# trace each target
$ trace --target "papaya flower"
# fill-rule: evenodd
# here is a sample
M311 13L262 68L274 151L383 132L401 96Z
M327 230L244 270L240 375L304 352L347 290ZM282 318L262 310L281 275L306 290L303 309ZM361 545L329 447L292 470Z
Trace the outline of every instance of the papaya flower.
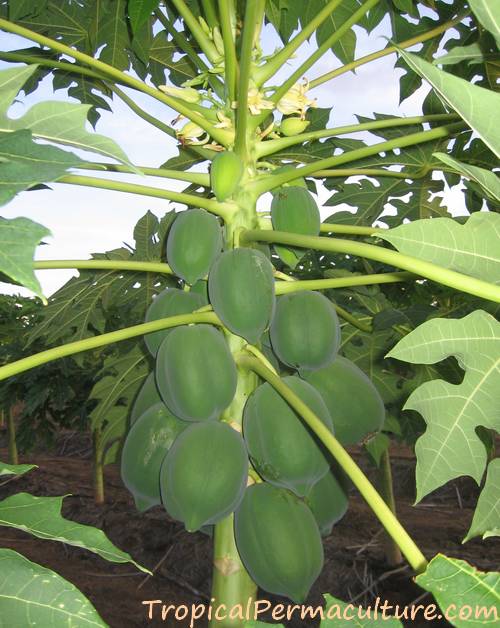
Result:
M195 89L191 87L176 87L164 85L160 85L158 88L164 93L168 96L177 98L186 102L191 103L196 103L200 102L201 98L201 94Z
M185 144L198 145L206 144L209 138L208 134L203 129L193 122L187 122L181 130L177 132L177 137L181 143Z
M303 83L297 83L278 101L277 108L282 114L287 115L299 114L301 119L304 120L306 112L309 107L317 107L317 100L308 98L306 94L309 87L309 81L305 78Z
M265 99L263 93L259 91L257 87L251 87L248 92L248 107L252 115L259 115L262 110L272 110L276 107L272 101Z

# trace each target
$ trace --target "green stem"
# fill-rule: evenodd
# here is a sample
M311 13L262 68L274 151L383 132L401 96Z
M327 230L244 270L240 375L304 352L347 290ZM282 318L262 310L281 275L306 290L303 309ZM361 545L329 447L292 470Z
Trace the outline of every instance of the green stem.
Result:
M319 279L315 280L282 281L275 283L275 291L277 295L286 294L303 290L322 290L343 288L350 287L401 282L410 281L417 278L418 276L408 272L396 272L392 273L384 273L368 275L355 276L351 276L336 278Z
M57 183L61 183L91 187L159 198L181 203L190 206L199 207L222 217L227 217L233 210L232 204L226 203L220 203L212 199L207 199L203 197L179 192L168 191L163 189L117 181L77 175L64 175L57 180Z
M295 145L310 141L341 135L374 130L412 125L420 124L428 122L446 121L456 120L460 118L457 114L436 114L425 116L417 116L406 118L397 117L359 124L346 125L339 127L327 129L322 129L310 132L306 132L295 136L265 141L260 143L256 148L257 158L262 158Z
M463 292L496 302L500 302L500 286L495 285L428 262L396 251L365 243L335 238L329 238L314 236L303 236L284 232L265 230L250 230L240 232L240 242L245 243L256 241L271 242L304 248L357 256L377 261L407 270L423 277Z
M358 67L372 61L386 56L395 53L400 49L405 49L433 38L462 21L470 12L466 12L461 14L456 18L445 23L427 32L388 47L382 50L364 56L359 59L344 65L337 69L323 75L311 81L308 85L311 89Z
M464 123L460 122L416 133L367 146L346 152L340 155L315 161L299 168L277 174L270 175L254 182L253 187L254 192L259 195L281 186L297 178L314 175L317 171L354 161L380 153L423 143L429 141L450 136L456 131L464 127Z
M396 518L397 517L395 496L394 495L391 462L388 447L383 453L381 457L380 464L378 468L378 479L377 486L382 497ZM394 567L402 563L402 557L400 549L397 543L387 534L385 545L385 550L387 563L390 567Z
M248 94L253 63L253 55L255 34L261 23L265 7L265 0L252 0L251 2L247 2L246 5L239 66L239 75L237 99L238 105L236 115L236 128L235 149L242 157L247 156L248 152L247 144L248 138L248 119L249 115L248 106Z
M174 180L178 180L194 184L208 188L210 184L210 179L208 174L204 173L192 172L142 166L136 166L136 170L138 170L146 176L150 176ZM112 172L121 173L136 174L132 168L124 165L120 165L96 162L85 162L85 164L77 167L80 170L86 170Z
M231 141L231 135L222 129L216 129L199 114L193 111L187 103L182 103L164 94L159 90L103 62L52 39L39 34L31 30L0 18L0 28L4 30L21 36L70 57L87 65L108 77L122 84L127 85L145 93L173 109L195 123L208 133L220 144L225 145ZM178 2L182 0L174 0Z
M374 227L351 225L345 224L347 225L332 223L322 223L320 227L320 233L329 233L344 234L362 236L370 236L379 233L387 230L385 229Z
M330 50L334 43L338 41L352 26L358 23L367 12L381 0L367 0L359 9L325 40L288 78L276 91L271 98L273 102L277 103L286 92L305 75L308 70L327 52Z
M201 0L204 14L205 14L205 18L210 28L215 28L218 24L218 19L214 4L213 5L213 0Z
M221 98L223 98L223 85L217 76L209 73L209 68L182 32L178 31L167 17L163 13L160 9L156 9L155 15L172 37L178 48L186 54L194 65L202 74L206 74L208 76L208 80L215 93Z
M119 271L128 270L138 272L150 272L164 274L174 274L168 264L161 263L114 260L45 260L43 261L35 261L32 267L36 270L59 269L83 269L106 270L114 270Z
M414 173L395 171L381 168L381 169L362 168L354 169L341 169L323 170L315 172L315 176L319 178L346 177L354 176L383 177L391 177L405 179L415 179L423 177L427 174L427 169L418 170ZM398 164L390 164L394 166Z
M196 18L187 5L183 0L171 0L171 1L187 26L203 52L207 58L213 65L217 65L221 61L221 57L215 46L203 30Z
M176 139L176 133L172 128L145 111L137 104L135 100L129 97L128 95L115 85L109 85L110 89L137 115L144 120L161 131L173 138Z
M94 501L96 505L102 505L105 503L104 472L101 432L98 428L94 430L93 437L93 479Z
M211 596L215 601L215 606L224 604L227 609L236 608L239 604L240 608L246 608L250 600L257 600L257 587L248 574L241 562L235 541L233 527L234 515L230 515L214 526L214 550L212 586ZM241 620L235 619L222 621L214 619L209 624L209 628L241 628Z
M238 65L235 44L233 37L232 17L234 10L233 0L219 0L220 25L224 44L225 58L225 80L228 97L231 103L236 100L236 88Z
M283 67L296 51L311 35L315 33L319 26L326 20L343 0L330 0L321 11L319 11L313 19L305 25L293 39L288 42L286 46L270 59L262 66L256 69L255 76L256 85L261 86Z
M60 69L72 73L86 76L100 80L105 80L105 76L88 68L67 62L54 60L40 56L32 55L16 52L0 51L0 60L17 63L16 62L36 65L48 67L55 69Z
M7 416L7 424L8 446L8 460L9 464L17 465L19 462L17 446L16 437L16 430L13 411L12 412L12 407L8 407L6 412Z
M338 315L344 320L353 326L362 331L368 333L372 333L372 327L370 323L365 323L354 316L349 312L340 306L335 303L332 303Z
M240 366L253 371L272 385L275 389L304 420L305 422L318 437L330 452L354 484L387 531L398 545L413 569L417 572L422 572L427 564L425 557L367 478L351 457L321 420L314 413L279 377L275 375L254 357L240 355L237 361Z
M181 325L200 323L206 323L220 325L220 321L214 313L187 314L169 317L107 333L62 345L16 361L0 367L0 381L54 360L73 355L89 350L99 348L117 342L141 336L145 334Z

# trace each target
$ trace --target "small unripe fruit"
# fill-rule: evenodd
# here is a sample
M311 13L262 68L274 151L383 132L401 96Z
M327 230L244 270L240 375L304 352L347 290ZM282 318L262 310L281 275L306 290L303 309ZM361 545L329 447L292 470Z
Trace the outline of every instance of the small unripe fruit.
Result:
M295 136L303 133L310 123L310 121L304 120L298 117L290 117L284 119L281 123L280 127L280 131L283 135L288 136Z
M241 179L243 172L243 164L240 158L236 153L229 151L224 151L216 155L212 162L210 173L211 186L216 198L219 202L223 202L231 196L237 188Z

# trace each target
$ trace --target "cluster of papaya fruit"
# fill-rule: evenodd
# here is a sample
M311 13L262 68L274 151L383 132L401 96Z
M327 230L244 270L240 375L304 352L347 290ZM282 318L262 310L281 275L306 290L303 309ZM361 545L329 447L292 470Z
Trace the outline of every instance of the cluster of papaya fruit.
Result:
M159 503L190 531L203 530L235 512L235 536L240 557L253 580L265 590L303 602L323 565L322 535L328 535L347 509L346 481L340 473L334 472L321 444L294 411L269 383L261 383L246 400L240 432L225 412L235 398L239 371L225 334L229 332L260 348L283 376L283 381L345 445L357 442L368 433L381 428L385 408L373 384L355 364L338 355L340 344L340 326L333 303L318 291L302 291L276 297L272 263L262 251L252 248L223 249L222 226L216 217L198 208L179 213L167 237L167 259L173 271L191 289L167 288L154 299L147 313L146 321L190 313L210 303L225 331L208 324L185 325L145 335L145 344L155 360L155 369L144 382L131 412L131 426L122 451L122 477L141 511ZM305 233L319 232L319 212L313 198L304 187L282 188L273 200L272 217L274 228ZM299 250L276 249L285 262L293 266L301 258Z

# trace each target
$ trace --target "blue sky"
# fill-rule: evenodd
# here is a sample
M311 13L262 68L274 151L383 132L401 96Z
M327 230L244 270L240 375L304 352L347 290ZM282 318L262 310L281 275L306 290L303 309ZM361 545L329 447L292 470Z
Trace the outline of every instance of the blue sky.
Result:
M132 227L148 209L160 216L173 207L181 209L181 205L171 205L167 201L121 193L60 184L51 184L51 190L22 193L0 210L5 219L24 215L50 228L53 237L47 239L49 246L38 247L36 259L87 259L92 252L99 252L121 246L123 242L132 242ZM420 89L409 99L398 105L399 91L398 82L401 70L394 70L395 54L358 68L356 75L348 73L311 91L310 96L317 97L320 108L334 105L330 125L335 126L356 122L354 113L370 116L375 112L407 116L420 114L422 100L427 90L426 86ZM175 142L154 127L140 119L116 98L113 104L113 113L103 112L96 131L114 139L137 165L158 167L177 152ZM63 90L52 92L51 81L45 80L36 92L12 107L11 115L16 116L40 100L60 100L71 101ZM356 57L385 47L386 22L382 22L369 36L359 28ZM75 273L71 271L37 271L45 294L50 295ZM151 98L129 91L142 107L168 124L175 117L175 113ZM307 77L312 79L340 65L331 52L311 69ZM181 188L182 184L161 179L126 176L129 181L177 190ZM2 33L0 37L1 50L18 49L32 44L16 36ZM314 50L314 45L305 43L299 50L294 60L276 76L283 76ZM266 27L263 40L265 50L270 52L278 45L270 27ZM463 205L458 190L452 190L447 196L448 205L458 207ZM0 283L0 293L19 293L19 288ZM319 194L320 205L330 195L325 191ZM324 217L331 213L329 206L322 211ZM7 67L5 63L0 62L0 68ZM112 178L119 179L120 175L113 174Z

